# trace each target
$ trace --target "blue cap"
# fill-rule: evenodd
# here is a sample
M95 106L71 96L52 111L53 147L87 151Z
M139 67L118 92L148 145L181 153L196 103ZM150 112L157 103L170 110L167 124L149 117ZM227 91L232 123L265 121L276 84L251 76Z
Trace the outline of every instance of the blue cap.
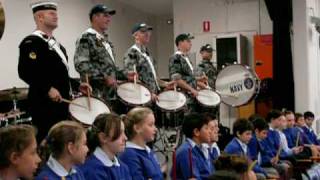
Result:
M138 31L142 31L144 32L148 31L153 30L152 26L150 26L145 23L137 23L133 26L132 30L132 34L133 34Z
M106 13L110 15L112 15L116 14L116 11L113 9L111 9L106 6L102 4L98 4L94 6L91 10L89 14L90 19L92 19L92 16L98 13Z

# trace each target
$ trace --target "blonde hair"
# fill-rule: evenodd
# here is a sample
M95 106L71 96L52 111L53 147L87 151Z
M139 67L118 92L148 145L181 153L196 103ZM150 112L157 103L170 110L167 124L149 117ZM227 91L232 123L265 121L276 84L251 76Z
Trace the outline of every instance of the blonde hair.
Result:
M136 107L132 109L128 112L128 113L125 119L126 132L129 140L130 140L137 134L134 129L134 125L138 124L145 120L145 119L149 114L153 114L153 112L150 108L144 107Z
M78 123L74 121L70 121L66 120L68 121L62 121L55 124L49 131L47 139L47 142L52 153L53 157L57 158L63 154L66 145L71 142L76 144L80 140L82 135L85 131L85 129Z

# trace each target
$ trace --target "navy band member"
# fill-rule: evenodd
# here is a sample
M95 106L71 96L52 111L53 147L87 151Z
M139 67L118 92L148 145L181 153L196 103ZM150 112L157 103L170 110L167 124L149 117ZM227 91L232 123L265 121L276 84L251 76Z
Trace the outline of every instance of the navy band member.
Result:
M79 73L83 80L87 73L90 79L90 83L93 88L93 95L100 97L109 102L115 100L115 88L117 84L117 79L126 79L126 78L120 69L116 66L115 55L113 51L113 46L108 39L108 35L106 32L108 28L111 21L112 16L115 15L116 11L107 7L107 6L100 4L94 6L91 10L89 14L90 21L92 26L86 30L76 42L76 47L74 59L75 68Z
M29 92L28 96L30 108L30 113L33 119L33 124L38 127L38 140L42 140L46 135L50 127L57 122L68 118L68 105L60 102L62 98L69 99L71 94L70 83L68 72L68 57L65 49L53 36L53 30L57 28L58 22L57 11L57 4L53 2L41 2L32 5L33 14L36 25L36 30L30 35L23 39L19 47L20 49L19 63L18 68L19 77L29 85ZM81 84L81 90L84 91L88 87L86 84Z
M191 41L194 37L189 34L181 34L176 37L175 42L176 45L178 50L170 57L169 62L169 73L170 77L172 80L176 80L179 87L191 94L191 96L195 97L198 95L198 91L196 89L198 85L198 81L202 81L204 77L200 77L196 79L194 70L191 62L189 59L188 55L187 55L190 50L192 45ZM196 111L196 108L194 98L193 98L189 96L187 102L187 103L189 107L188 112ZM205 87L200 87L203 88Z
M202 61L197 65L196 70L196 76L200 77L202 76L206 76L209 87L213 88L214 90L215 86L215 82L217 74L217 70L214 66L212 62L211 63L213 49L211 45L210 44L206 44L200 48L200 53L202 57ZM200 85L201 87L202 83L203 82L198 82L198 86ZM205 81L204 83L206 83Z
M134 70L135 65L137 72L139 76L139 80L144 84L151 90L152 94L152 101L156 100L156 95L160 90L161 87L166 87L173 84L173 82L167 83L159 79L157 75L156 68L156 61L152 57L149 52L146 46L148 45L151 36L151 32L153 28L145 23L136 23L132 30L132 35L136 43L128 49L124 57L124 64L125 69L129 72Z

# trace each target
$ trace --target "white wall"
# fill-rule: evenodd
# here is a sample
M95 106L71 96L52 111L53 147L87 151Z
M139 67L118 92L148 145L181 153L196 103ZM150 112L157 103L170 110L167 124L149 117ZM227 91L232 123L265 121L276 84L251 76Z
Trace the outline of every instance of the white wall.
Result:
M248 38L249 42L248 47L249 61L253 61L253 34L272 34L272 22L269 17L266 7L263 0L248 0L244 1L236 0L231 1L225 0L203 0L199 1L187 0L173 0L174 16L174 32L175 36L184 32L192 33L196 36L193 42L193 47L191 51L197 52L197 62L201 59L198 52L201 45L208 43L212 43L215 36L219 34L224 34L228 33L241 32ZM202 25L203 21L211 21L211 32L204 33L202 30Z
M319 95L320 87L320 68L319 33L315 29L314 24L311 23L310 16L320 17L320 4L319 0L293 0L293 62L294 68L295 90L295 107L297 112L304 112L308 110L312 111L316 114L316 119L319 120L320 110L320 93ZM320 123L318 128L317 126L317 132L320 133Z
M258 34L272 34L272 22L269 17L264 0L203 0L199 1L189 0L173 0L174 18L174 34L175 36L181 33L186 32L191 33L195 35L195 39L192 41L193 45L191 52L197 53L197 57L196 61L199 62L200 60L199 50L201 45L208 43L212 44L213 39L216 35L223 34L240 32L241 33L248 38L248 60L249 64L253 64L253 35ZM230 108L225 105L221 105L220 115L220 119L223 124L227 126L231 126L233 121L235 118L237 113L235 108ZM211 21L211 32L206 33L202 32L202 25L203 21Z
M80 36L80 34L90 25L88 15L91 8L95 3L103 3L117 10L117 14L113 17L110 28L108 32L110 39L115 46L116 59L118 66L123 66L123 56L125 52L133 43L133 39L131 36L131 29L135 22L145 22L155 27L149 48L153 56L157 59L160 53L160 59L165 59L164 57L172 53L171 48L167 48L172 44L173 28L165 27L162 23L162 19L138 10L132 7L116 1L108 0L58 0L58 6L59 26L54 32L55 37L66 47L69 58L70 74L73 77L78 77L78 73L74 70L73 59L76 39ZM0 41L0 52L1 56L0 63L0 90L14 86L19 87L26 87L27 85L18 78L17 68L19 52L18 46L22 39L35 29L30 3L34 0L0 0L3 4L5 13L5 30L2 38ZM167 69L161 66L159 72L160 76L167 76Z

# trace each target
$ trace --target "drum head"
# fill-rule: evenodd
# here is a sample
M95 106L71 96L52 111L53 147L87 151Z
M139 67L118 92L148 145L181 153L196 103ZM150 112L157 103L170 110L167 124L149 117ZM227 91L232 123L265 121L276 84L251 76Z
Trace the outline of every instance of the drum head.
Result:
M215 92L211 90L205 89L198 91L198 96L196 97L199 103L204 106L210 107L214 107L220 104L221 100L220 95Z
M73 118L74 118L82 123L86 125L92 125L95 119L99 114L106 113L110 113L110 110L106 104L100 100L95 98L90 97L90 104L91 108L89 111L88 104L88 97L86 97L82 96L84 97L79 97L75 99L71 102L75 103L69 105L69 110Z
M247 103L258 93L259 87L259 81L255 73L253 72L250 67L241 65L230 65L225 68L221 71L219 73L215 82L216 92L220 94L221 99L224 103L234 107L237 106L243 105Z
M186 97L183 93L170 90L172 91L165 91L159 94L158 96L158 100L156 103L157 106L166 111L173 111L178 110L183 107L186 103Z
M137 84L133 83L127 82L129 83L124 83L118 86L117 91L118 96L125 102L132 105L143 105L149 103L151 100L151 92L144 86L140 84L136 83Z

